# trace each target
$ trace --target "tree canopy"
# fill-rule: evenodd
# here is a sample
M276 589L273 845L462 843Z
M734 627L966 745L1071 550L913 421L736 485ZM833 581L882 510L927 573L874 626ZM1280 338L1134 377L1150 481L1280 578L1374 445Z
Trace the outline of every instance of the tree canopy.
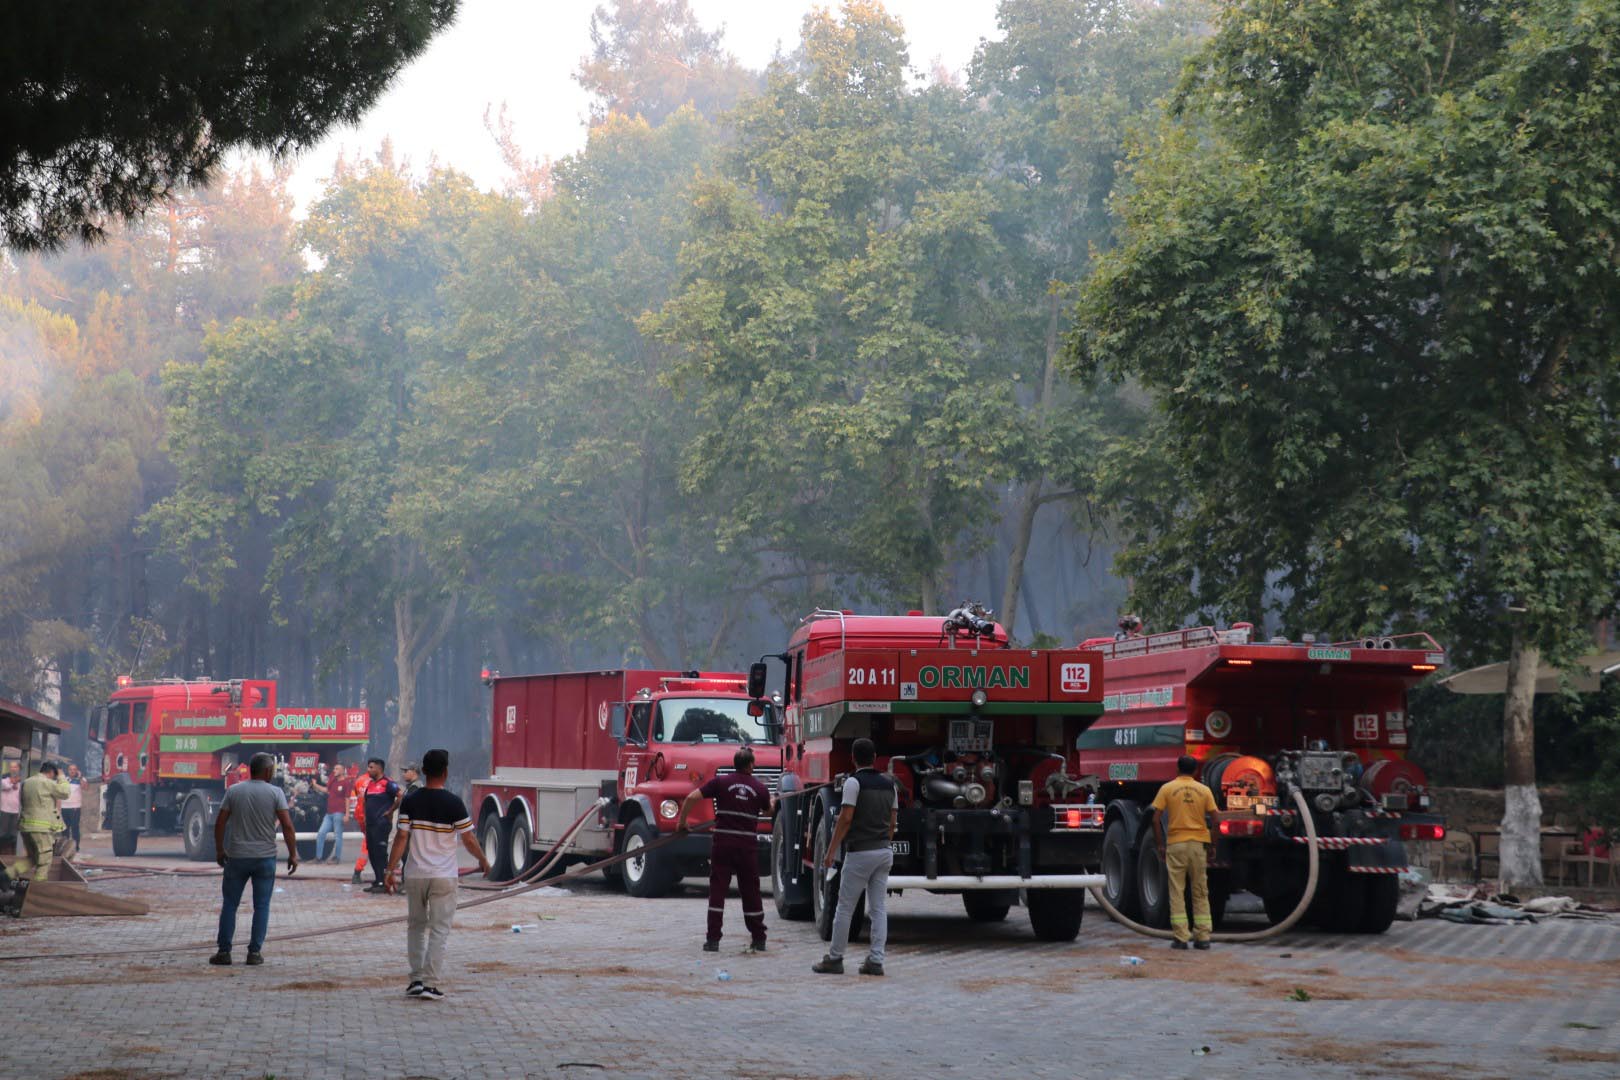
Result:
M0 18L0 245L26 249L57 247L69 238L95 239L111 217L131 217L182 186L206 183L229 151L245 147L280 154L313 144L335 124L356 121L400 69L452 20L460 0L236 0L226 3L129 0L111 7L79 4L8 4Z

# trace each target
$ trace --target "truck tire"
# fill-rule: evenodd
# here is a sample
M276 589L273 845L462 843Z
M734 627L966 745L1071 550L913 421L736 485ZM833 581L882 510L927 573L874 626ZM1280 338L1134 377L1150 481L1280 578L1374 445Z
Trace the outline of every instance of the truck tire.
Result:
M1038 940L1053 942L1067 942L1075 940L1082 925L1084 906L1084 889L1029 889L1024 893L1033 932Z
M816 829L812 845L814 868L812 890L813 914L818 934L823 941L830 942L833 936L841 877L836 868L830 875L821 869L832 833L831 818L818 807L817 819L824 819L820 827ZM849 940L854 941L860 937L864 919L865 898L863 894L857 901L852 915Z
M200 798L193 798L187 803L182 819L182 832L186 856L193 861L212 861L215 857L214 837L205 802Z
M488 880L505 881L511 877L507 864L507 849L505 841L505 830L501 815L494 811L486 811L480 820L478 828L478 838L491 868L486 876Z
M130 825L130 811L127 794L121 791L115 791L111 797L107 815L108 829L111 834L113 852L115 856L126 857L135 855L138 844L138 834Z
M970 920L977 923L998 923L1004 921L1017 895L1014 890L984 890L963 892L962 898L966 912Z
M1212 872L1208 876L1208 895L1211 917L1212 929L1219 930L1223 928L1225 921L1225 912L1231 893L1230 884L1225 875Z
M1102 844L1102 871L1105 878L1103 893L1112 905L1128 918L1140 920L1140 902L1136 879L1137 870L1135 853L1132 848L1128 825L1123 818L1117 818L1106 827Z
M1269 890L1261 896L1267 918L1271 925L1275 925L1283 921L1297 906L1303 894L1303 884L1297 884L1292 886Z
M1363 884L1364 904L1360 922L1356 929L1359 933L1378 934L1386 932L1395 919L1400 892L1398 875L1393 874L1377 874L1373 875L1352 875L1366 878Z
M677 869L672 858L662 851L654 851L637 858L632 858L623 863L625 887L630 895L640 898L656 898L665 895L678 878ZM646 847L658 839L657 830L639 815L628 824L625 831L624 850L628 852Z
M507 861L511 878L521 878L534 866L536 855L532 847L532 836L527 820L520 814L514 814L506 828L506 841Z
M1168 875L1165 862L1157 852L1152 830L1143 832L1136 854L1137 873L1136 877L1140 916L1139 921L1148 926L1160 929L1168 928L1170 909Z
M1362 875L1351 873L1347 870L1344 860L1340 858L1333 861L1330 872L1322 875L1317 894L1322 900L1320 907L1313 905L1318 911L1318 921L1322 928L1332 933L1355 933L1360 931L1366 906L1366 892Z
M789 865L796 860L802 864L802 856L795 852L788 834L788 812L780 811L773 822L771 856L773 901L779 917L791 921L803 921L812 917L812 905L804 867Z

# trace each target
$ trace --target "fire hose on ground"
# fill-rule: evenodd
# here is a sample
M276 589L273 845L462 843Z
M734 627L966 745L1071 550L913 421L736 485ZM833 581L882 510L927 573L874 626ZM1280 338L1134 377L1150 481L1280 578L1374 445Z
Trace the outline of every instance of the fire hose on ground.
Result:
M1281 921L1263 930L1238 933L1215 933L1210 936L1212 941L1227 943L1255 942L1277 936L1292 928L1304 916L1314 897L1319 878L1319 850L1318 839L1310 809L1302 793L1295 787L1292 795L1305 829L1308 841L1307 845L1308 873L1303 895L1293 910ZM1173 931L1148 926L1127 917L1109 902L1100 889L1092 888L1090 894L1113 920L1131 930L1143 935L1160 939L1170 939L1174 937Z

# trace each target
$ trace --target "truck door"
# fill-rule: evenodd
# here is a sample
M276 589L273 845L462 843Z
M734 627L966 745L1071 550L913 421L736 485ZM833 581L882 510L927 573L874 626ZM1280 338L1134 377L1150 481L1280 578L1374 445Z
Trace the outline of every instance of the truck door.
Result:
M631 790L645 777L648 738L652 705L648 702L633 702L629 706L620 763L619 787L620 799L626 798Z

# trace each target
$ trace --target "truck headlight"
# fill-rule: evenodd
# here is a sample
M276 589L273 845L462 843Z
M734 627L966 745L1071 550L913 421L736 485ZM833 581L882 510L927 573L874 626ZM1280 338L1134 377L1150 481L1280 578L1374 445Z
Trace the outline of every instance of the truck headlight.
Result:
M680 805L675 799L666 799L661 802L659 809L660 815L665 819L672 820L676 818L679 812Z

